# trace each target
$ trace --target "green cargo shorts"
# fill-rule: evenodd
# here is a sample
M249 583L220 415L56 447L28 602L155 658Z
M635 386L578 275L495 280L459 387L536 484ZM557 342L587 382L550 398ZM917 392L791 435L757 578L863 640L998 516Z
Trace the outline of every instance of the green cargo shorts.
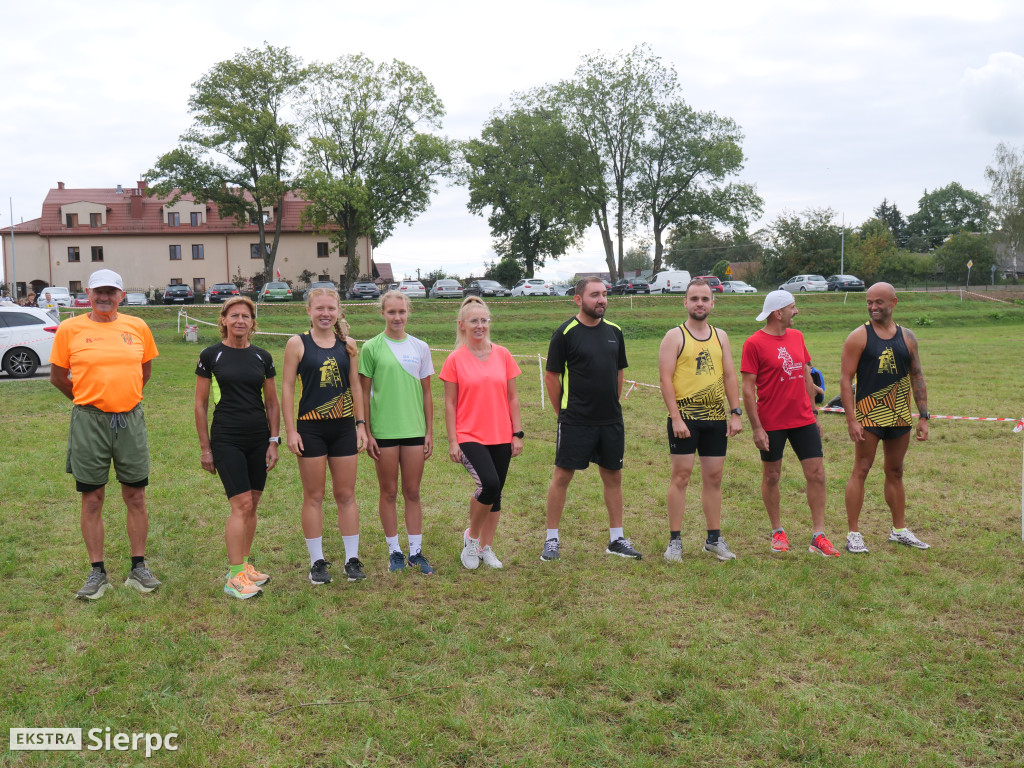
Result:
M138 484L147 479L150 471L148 440L142 403L126 413L108 413L88 405L75 405L72 410L67 447L66 472L72 474L79 484L99 487L108 483L110 464L112 460L118 482L131 485Z

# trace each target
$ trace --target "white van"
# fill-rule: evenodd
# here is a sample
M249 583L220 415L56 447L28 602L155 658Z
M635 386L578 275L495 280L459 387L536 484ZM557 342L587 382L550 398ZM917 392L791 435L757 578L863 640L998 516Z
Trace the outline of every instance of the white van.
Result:
M691 279L690 272L683 270L675 271L671 270L659 272L650 283L650 291L652 294L657 293L685 293L686 287L689 283Z

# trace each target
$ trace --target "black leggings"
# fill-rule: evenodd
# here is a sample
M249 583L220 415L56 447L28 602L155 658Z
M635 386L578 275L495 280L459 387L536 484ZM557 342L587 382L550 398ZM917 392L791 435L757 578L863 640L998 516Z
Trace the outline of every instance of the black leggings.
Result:
M512 456L511 444L484 445L476 442L458 443L462 454L462 462L478 486L473 496L480 504L491 505L491 512L501 511L501 495Z

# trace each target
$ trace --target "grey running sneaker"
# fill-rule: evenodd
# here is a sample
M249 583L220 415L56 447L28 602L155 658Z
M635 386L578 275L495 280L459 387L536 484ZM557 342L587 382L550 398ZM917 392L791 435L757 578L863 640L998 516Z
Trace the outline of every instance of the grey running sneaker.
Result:
M892 528L888 539L890 542L897 543L920 549L928 549L930 545L922 541L915 536L913 532L906 528L898 532Z
M869 551L860 532L851 531L847 534L846 541L846 547L849 552L857 554L862 553L867 554Z
M434 570L425 557L421 552L409 556L408 561L409 565L415 568L419 568L420 572L425 575L430 575L434 574Z
M479 551L479 558L484 564L493 569L501 569L503 566L502 562L498 559L490 545L482 547Z
M365 574L362 569L364 567L359 559L353 557L346 562L344 568L349 582L353 582L366 579Z
M319 559L312 564L308 576L310 582L314 586L331 583L332 578L328 571L328 567L332 564L324 559Z
M736 559L737 557L728 547L724 539L719 537L716 543L712 544L705 541L703 546L703 550L715 556L721 561L727 561Z
M391 552L389 558L389 571L401 571L405 569L406 563L404 554L400 551L396 552Z
M124 584L133 588L142 593L149 593L161 586L161 582L154 577L144 561L132 568Z
M606 553L618 555L618 556L640 560L642 556L639 552L634 549L632 544L626 537L620 537L614 541L611 541L606 549Z
M480 563L479 546L479 542L471 539L468 534L468 529L464 534L464 545L460 557L461 561L465 568L470 570L474 570L478 568Z
M541 556L541 561L556 561L560 559L559 548L559 539L555 538L551 538L546 540Z
M77 591L75 598L85 600L97 600L102 597L105 592L112 587L105 572L97 567L93 567L85 583L81 589Z
M671 539L664 554L664 558L668 561L673 562L682 562L682 543L681 539Z

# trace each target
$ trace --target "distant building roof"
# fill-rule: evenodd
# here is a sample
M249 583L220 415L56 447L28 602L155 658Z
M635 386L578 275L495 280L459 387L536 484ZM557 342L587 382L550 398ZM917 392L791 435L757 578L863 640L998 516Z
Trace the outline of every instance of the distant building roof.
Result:
M60 181L57 188L49 190L43 202L38 233L42 235L72 234L61 214L61 207L77 203L89 203L106 207L106 222L95 234L133 234L166 232L176 229L168 224L164 209L173 197L151 197L147 192L146 183L141 181L133 188L119 185L115 188L67 188ZM280 210L274 210L274 216L282 218L282 231L312 231L309 227L302 227L301 214L310 204L296 192L288 192ZM206 231L221 232L258 231L258 225L248 223L240 227L233 216L221 217L218 206L213 203L200 204L205 207L206 215L204 225ZM191 194L182 194L180 200L186 202L196 202ZM244 198L251 200L251 195L243 191Z

